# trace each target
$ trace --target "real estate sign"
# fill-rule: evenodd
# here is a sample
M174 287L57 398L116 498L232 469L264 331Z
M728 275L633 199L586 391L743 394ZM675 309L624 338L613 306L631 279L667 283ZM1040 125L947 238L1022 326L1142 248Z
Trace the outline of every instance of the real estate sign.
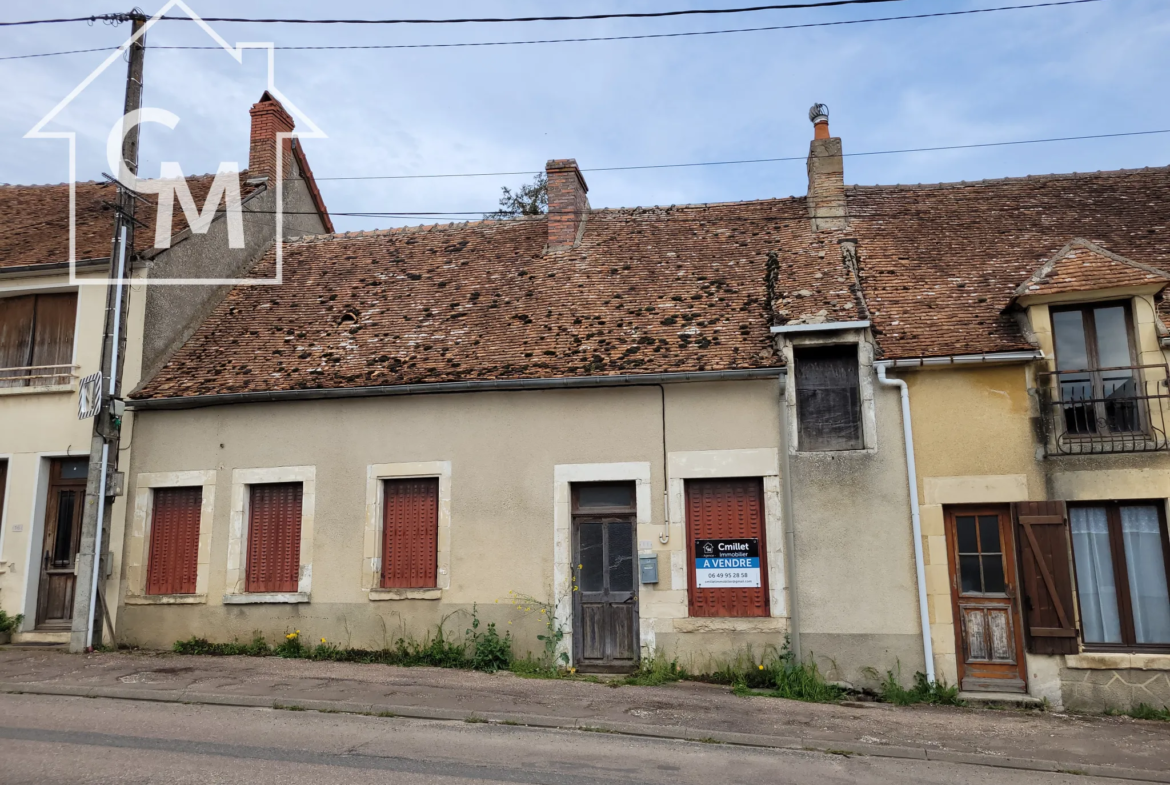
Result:
M695 541L696 588L757 588L761 586L759 540L755 538L738 539L701 539Z

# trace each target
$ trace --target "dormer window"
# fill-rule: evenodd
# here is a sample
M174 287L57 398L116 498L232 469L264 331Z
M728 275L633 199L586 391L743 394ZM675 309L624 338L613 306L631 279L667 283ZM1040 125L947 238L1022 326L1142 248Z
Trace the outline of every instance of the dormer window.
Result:
M1132 314L1127 302L1111 302L1051 309L1057 376L1066 434L1085 436L1134 433L1144 430L1140 371L1133 342Z

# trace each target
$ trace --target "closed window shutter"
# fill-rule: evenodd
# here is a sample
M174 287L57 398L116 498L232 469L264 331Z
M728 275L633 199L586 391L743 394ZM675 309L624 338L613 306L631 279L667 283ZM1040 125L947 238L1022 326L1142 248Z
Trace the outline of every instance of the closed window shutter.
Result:
M302 483L277 483L250 485L250 499L247 564L245 590L250 593L297 592L299 585L302 502Z
M1078 652L1077 630L1075 622L1069 527L1065 503L1058 501L1016 503L1012 506L1019 549L1023 594L1021 605L1025 622L1027 648L1031 652L1041 654L1074 654Z
M438 486L438 478L384 480L383 525L382 583L383 588L434 588L437 584Z
M202 487L159 488L154 491L146 591L147 595L195 594L196 590L200 520L202 503Z
M688 566L690 603L690 615L696 617L748 617L769 615L766 544L763 521L763 498L762 481L758 478L739 479L691 480L686 481L686 505L688 536ZM757 588L697 588L695 574L695 541L706 539L737 539L756 538L759 546L761 586Z
M68 366L72 361L77 293L37 295L35 332L33 340L32 366ZM51 378L46 376L33 380L34 384L58 385L68 383L71 376L67 373ZM43 369L30 372L35 375L46 375L60 369Z
M795 353L795 378L798 426L798 448L803 451L860 450L863 446L862 433L857 345L798 348Z
M15 297L0 298L0 387L24 386L27 382L28 371L12 371L1 369L24 368L31 365L32 353L33 329L36 299L35 294Z

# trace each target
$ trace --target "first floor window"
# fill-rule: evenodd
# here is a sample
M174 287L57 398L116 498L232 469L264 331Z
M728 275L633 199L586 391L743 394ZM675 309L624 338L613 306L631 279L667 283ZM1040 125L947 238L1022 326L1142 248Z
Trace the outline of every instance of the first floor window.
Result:
M384 479L382 560L381 583L383 588L433 588L437 586L437 562L439 478Z
M297 592L299 587L303 488L301 482L258 484L249 486L249 503L245 592L252 593Z
M195 594L196 590L200 525L202 501L202 486L189 487L157 488L153 492L146 594L153 595Z
M30 295L0 298L0 387L49 386L67 384L71 379L77 292Z
M1069 514L1083 633L1085 644L1111 644L1124 647L1170 645L1170 588L1167 565L1170 560L1170 549L1163 502L1113 502L1087 505L1070 506Z
M798 431L797 445L800 451L822 451L855 450L863 448L858 345L845 345L796 347L794 354Z

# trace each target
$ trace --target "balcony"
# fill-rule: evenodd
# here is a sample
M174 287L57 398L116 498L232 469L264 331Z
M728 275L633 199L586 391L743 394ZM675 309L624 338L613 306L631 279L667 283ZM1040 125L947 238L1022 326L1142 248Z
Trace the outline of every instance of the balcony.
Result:
M22 392L53 391L72 388L77 375L78 366L70 364L49 365L0 368L0 394Z
M1052 455L1072 455L1138 453L1170 450L1170 441L1167 437L1167 410L1170 406L1170 369L1165 365L1148 365L1039 373L1038 384L1047 454Z

